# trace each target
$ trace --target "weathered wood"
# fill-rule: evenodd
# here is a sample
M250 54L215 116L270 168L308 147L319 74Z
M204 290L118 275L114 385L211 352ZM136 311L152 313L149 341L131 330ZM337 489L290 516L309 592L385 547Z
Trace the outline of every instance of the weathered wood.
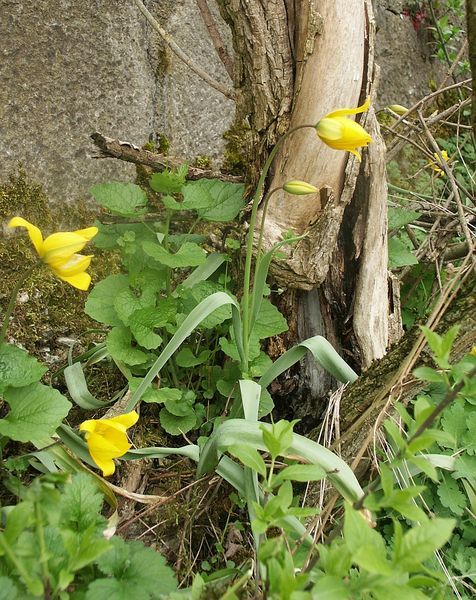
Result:
M114 158L140 165L149 167L157 171L161 171L165 169L175 169L182 165L185 161L184 159L164 155L140 148L128 142L118 140L107 137L98 132L91 134L91 138L99 149L101 153L97 158ZM201 169L196 167L190 166L186 179L195 180L203 178L214 179L219 179L227 182L242 183L244 178L215 171Z

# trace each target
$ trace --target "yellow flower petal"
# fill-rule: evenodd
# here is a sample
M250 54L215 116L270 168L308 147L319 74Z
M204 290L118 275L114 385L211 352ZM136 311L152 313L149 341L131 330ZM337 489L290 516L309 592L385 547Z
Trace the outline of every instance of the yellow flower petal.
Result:
M68 258L82 250L89 240L86 238L73 232L57 232L47 237L43 243L43 255L44 261L48 264L52 261L59 258Z
M353 109L349 109L345 108L343 109L339 109L328 114L325 118L331 118L340 117L357 114L364 112L370 107L370 97L367 98L363 105Z
M85 238L89 241L98 233L98 228L96 227L89 227L89 228L73 231L75 232L72 232Z
M57 273L58 272L53 271L58 278L76 288L82 291L87 291L91 283L91 278L89 274L84 272L79 274L68 277L62 276Z
M33 244L38 255L42 256L43 237L39 228L32 224L27 221L21 217L14 217L9 221L8 226L9 228L18 227L24 227L27 229L30 239Z
M66 261L62 258L50 260L48 264L55 272L59 276L69 277L80 273L86 270L89 266L93 255L85 255L75 254Z
M127 428L127 429L133 426L138 420L139 416L136 411L131 411L131 412L120 415L107 420L111 422L120 424Z

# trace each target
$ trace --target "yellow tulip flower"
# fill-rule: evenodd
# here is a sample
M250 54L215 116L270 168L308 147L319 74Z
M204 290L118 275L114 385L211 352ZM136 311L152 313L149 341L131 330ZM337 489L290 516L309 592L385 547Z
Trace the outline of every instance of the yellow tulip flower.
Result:
M57 232L44 239L39 228L20 217L13 217L8 224L8 227L26 227L31 241L41 261L47 265L58 278L83 291L87 290L90 284L91 278L86 271L91 261L92 255L85 256L77 253L99 232L96 226L72 232Z
M137 421L139 417L137 412L133 411L110 419L90 420L85 421L79 426L80 431L84 431L89 452L93 460L102 471L104 476L108 476L113 474L115 470L115 464L113 459L122 456L127 453L131 446L127 436L127 429L133 426Z
M364 112L370 107L370 98L367 98L366 102L361 106L354 109L341 109L331 112L318 122L315 126L318 135L325 144L334 149L348 151L354 154L361 161L361 155L355 148L367 146L372 140L371 136L366 132L364 128L354 121L346 117L352 115Z

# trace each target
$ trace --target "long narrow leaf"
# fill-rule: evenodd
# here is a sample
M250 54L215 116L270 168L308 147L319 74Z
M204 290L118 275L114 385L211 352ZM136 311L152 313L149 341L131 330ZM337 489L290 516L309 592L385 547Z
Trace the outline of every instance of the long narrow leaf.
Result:
M216 253L212 253L207 256L205 263L197 267L193 271L181 284L182 287L187 288L191 288L198 283L206 280L224 263L227 258L226 254Z
M313 336L290 349L277 359L262 376L258 383L265 388L281 374L299 361L308 351L311 352L317 362L340 382L345 383L352 382L356 380L358 376L353 370L340 356L330 343L323 336Z
M297 434L293 434L293 442L287 451L287 455L298 456L308 463L320 465L327 473L329 479L340 493L352 503L362 497L363 491L350 467L340 458L329 450L315 442ZM218 463L221 453L226 452L228 447L238 444L244 444L257 449L266 450L260 426L270 430L272 425L263 423L254 423L241 419L230 419L216 429L202 450L196 473L200 476L215 469Z
M256 422L258 419L258 414L261 391L262 389L260 385L251 380L240 380L239 383L242 403L245 419L252 422Z
M105 407L108 403L97 400L89 391L81 363L80 362L76 362L65 368L64 373L65 380L70 396L77 405L84 409L90 410Z
M252 303L250 323L250 334L257 318L260 308L266 283L268 273L271 262L276 252L283 246L303 239L306 236L298 236L296 237L290 238L277 243L266 253L261 258L255 275L252 296Z
M235 336L241 358L243 355L243 350L242 345L238 343L241 339L241 321L238 303L230 296L223 292L216 292L203 300L193 309L183 322L152 366L130 399L123 412L128 412L132 411L157 375L170 358L185 340L200 324L205 318L218 308L225 305L230 304L232 309L233 325L235 329Z

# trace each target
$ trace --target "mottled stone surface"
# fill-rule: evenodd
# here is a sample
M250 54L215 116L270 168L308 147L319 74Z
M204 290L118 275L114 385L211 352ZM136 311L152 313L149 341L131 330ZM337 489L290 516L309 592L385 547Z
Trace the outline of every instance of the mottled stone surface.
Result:
M200 154L218 155L222 147L221 136L233 116L233 104L209 88L167 51L165 65L156 35L132 1L90 0L43 0L39 3L20 0L0 0L0 179L4 179L21 161L31 177L42 184L52 201L61 203L89 197L89 188L96 182L134 178L134 166L111 159L94 160L90 157L97 152L88 136L95 130L140 145L158 130L171 138L173 152L182 153L187 158ZM207 70L223 81L226 77L212 47L193 0L174 2L157 0L146 3L152 11L157 10L166 19L162 24L176 36L177 42Z
M431 79L438 79L443 71L442 64L431 57L432 49L432 40L427 28L429 24L427 20L422 21L420 25L412 20L411 16L405 16L404 7L411 3L400 0L373 0L377 28L376 43L376 62L381 67L378 94L378 106L382 107L387 105L396 104L410 106L429 93L429 83Z

